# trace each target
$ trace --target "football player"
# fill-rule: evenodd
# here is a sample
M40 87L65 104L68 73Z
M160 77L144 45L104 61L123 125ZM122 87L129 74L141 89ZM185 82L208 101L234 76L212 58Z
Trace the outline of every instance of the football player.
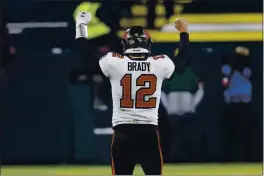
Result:
M176 19L175 26L180 32L180 41L179 52L177 56L171 59L165 55L151 56L151 49L152 41L150 33L146 30L139 26L135 26L125 31L121 42L123 49L123 54L109 52L99 60L98 64L94 65L90 72L93 73L97 70L101 70L101 75L109 79L111 83L113 107L112 122L114 131L111 149L112 165L112 175L132 175L136 163L141 164L142 168L146 175L162 175L163 159L161 150L158 126L158 111L160 100L162 83L164 79L170 79L176 72L180 72L183 68L186 62L190 50L189 45L189 36L187 32L188 24L184 19ZM91 15L87 12L79 12L76 21L76 41L83 41L89 37L87 27L89 28L88 24L91 20Z

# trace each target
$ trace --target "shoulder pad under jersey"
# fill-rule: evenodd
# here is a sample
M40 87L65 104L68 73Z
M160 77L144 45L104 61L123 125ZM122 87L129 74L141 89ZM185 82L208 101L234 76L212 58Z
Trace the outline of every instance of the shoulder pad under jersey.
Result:
M160 60L169 59L169 57L167 55L163 54L159 55L151 56L153 59L154 60Z
M124 56L118 53L110 52L108 53L101 58L101 59L105 57L108 58L119 59L123 59L124 57Z

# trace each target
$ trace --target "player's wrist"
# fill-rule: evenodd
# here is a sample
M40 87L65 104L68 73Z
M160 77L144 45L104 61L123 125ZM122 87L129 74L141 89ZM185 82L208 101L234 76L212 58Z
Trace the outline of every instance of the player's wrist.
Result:
M181 32L180 35L180 39L188 39L189 38L189 34L186 32Z
M180 35L188 35L188 32L186 31L182 31L181 30Z
M87 25L83 23L78 24L80 25L75 25L77 26L76 29L76 38L75 36L76 39L81 38L88 38L88 34Z
M77 20L76 23L76 27L80 26L82 24L87 26L87 23L83 20Z

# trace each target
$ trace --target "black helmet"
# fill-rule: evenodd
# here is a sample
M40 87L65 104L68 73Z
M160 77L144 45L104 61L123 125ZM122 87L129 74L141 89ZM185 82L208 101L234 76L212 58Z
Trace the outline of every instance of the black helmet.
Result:
M152 42L151 37L148 31L143 29L143 27L139 26L134 26L127 30L126 31L123 36L122 42L121 43L123 47L124 54L132 54L136 53L141 54L150 54L151 52L151 46Z

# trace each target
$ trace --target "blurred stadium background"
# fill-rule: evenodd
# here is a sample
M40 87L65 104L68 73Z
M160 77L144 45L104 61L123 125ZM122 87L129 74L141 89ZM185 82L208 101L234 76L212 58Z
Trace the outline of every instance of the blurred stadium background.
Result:
M262 117L263 105L263 62L262 58L263 50L263 14L262 9L263 5L261 0L220 0L216 1L176 0L165 1L159 0L98 0L94 1L38 0L9 0L4 2L0 0L0 79L1 159L2 167L0 172L4 175L32 174L45 175L111 175L109 150L111 142L111 94L109 82L95 75L92 80L82 73L82 68L89 68L101 56L110 51L121 52L120 39L125 29L135 25L141 25L149 30L154 42L152 51L154 55L163 53L170 56L177 54L179 35L173 27L173 23L176 17L182 17L188 20L191 45L191 54L188 64L188 68L171 83L164 82L162 103L166 110L169 125L165 123L160 126L164 132L165 175L262 175L263 121ZM89 27L90 39L87 43L87 47L92 48L93 57L89 51L83 55L79 54L74 42L75 32L74 15L81 10L92 12L94 18ZM75 69L80 69L79 75L72 78L70 72ZM143 174L141 168L137 167L135 173Z

